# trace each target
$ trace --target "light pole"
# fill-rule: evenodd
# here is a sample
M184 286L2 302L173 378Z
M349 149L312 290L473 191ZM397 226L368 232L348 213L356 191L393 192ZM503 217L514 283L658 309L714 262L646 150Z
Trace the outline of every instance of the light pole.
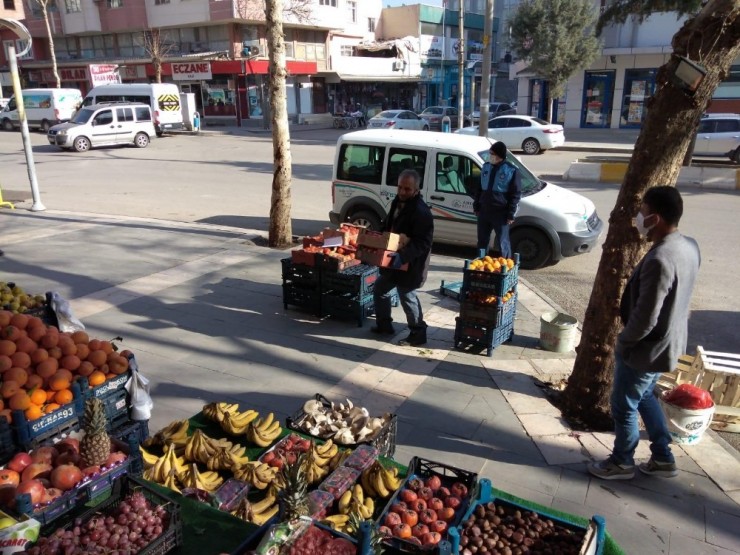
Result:
M33 202L30 211L42 211L46 209L41 200L37 181L31 141L28 126L17 63L17 57L14 45L9 45L8 50L9 60L14 96L18 113L29 179L31 188ZM24 25L16 20L0 18L0 26L10 29L21 39L27 41L26 48L18 55L23 56L31 49L32 43L31 35Z
M493 46L493 28L494 0L487 0L486 5L486 14L484 22L484 44L481 93L479 129L479 135L485 137L488 131L489 109L491 90L491 65ZM493 88L495 89L495 72L494 73L494 80ZM495 90L493 93L495 100Z

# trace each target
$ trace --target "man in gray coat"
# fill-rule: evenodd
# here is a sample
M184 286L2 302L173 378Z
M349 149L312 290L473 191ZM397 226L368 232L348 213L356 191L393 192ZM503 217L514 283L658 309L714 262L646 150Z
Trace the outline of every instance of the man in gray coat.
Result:
M648 475L672 477L677 475L675 460L669 446L671 439L661 407L653 392L660 373L674 371L679 357L686 350L691 297L700 264L700 252L696 241L679 233L678 224L683 212L682 198L676 188L668 186L653 187L647 191L636 219L638 232L654 244L635 268L622 295L620 313L624 328L618 337L615 352L615 368L611 401L611 410L615 425L615 440L611 456L603 461L589 464L588 471L601 479L615 480L630 479L635 475L634 453L639 441L638 413L642 418L650 439L651 459L639 465L639 470Z

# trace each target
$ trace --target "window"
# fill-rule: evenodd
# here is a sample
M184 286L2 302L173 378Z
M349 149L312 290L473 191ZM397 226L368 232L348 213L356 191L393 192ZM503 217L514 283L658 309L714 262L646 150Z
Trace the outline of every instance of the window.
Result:
M507 128L515 128L532 127L531 121L522 119L514 118L508 118L508 123Z
M337 5L337 0L319 0L319 4L322 5L336 7Z
M437 175L435 183L435 190L439 192L443 192L468 195L465 186L465 177L471 172L465 173L465 168L470 166L470 160L463 156L457 155L438 153L436 161Z
M357 23L357 2L353 0L347 0L347 7L349 19L352 23Z
M144 107L135 108L136 117L137 121L151 121L151 112L148 108Z
M343 56L354 56L354 47L351 45L341 45L340 50L340 55Z
M424 23L422 22L420 26L420 34L425 35L437 36L441 37L444 33L442 25L429 23Z
M123 7L123 0L107 0L107 7L110 8L119 8Z
M14 0L3 0L3 6L5 10L9 10L14 11L15 9L15 4Z
M155 5L159 5L168 4L170 3L170 0L155 0Z
M119 108L116 110L118 122L133 122L134 120L133 110L130 108Z
M376 19L374 18L368 18L368 32L375 32L376 23Z
M736 119L729 119L727 120L718 120L716 130L717 133L729 133L737 131L740 129L740 120Z
M95 117L93 121L94 125L108 125L113 123L113 119L112 110L105 110L98 113Z
M426 163L427 152L415 150L405 149L391 148L390 152L387 175L386 176L386 184L390 186L397 186L399 174L406 169L413 169L417 171L421 177L421 184L423 187L424 174Z
M65 0L65 9L66 13L77 13L82 11L81 4L81 0Z
M381 181L384 162L384 147L352 144L345 144L341 146L340 155L340 165L338 171L338 178L359 182L380 185Z

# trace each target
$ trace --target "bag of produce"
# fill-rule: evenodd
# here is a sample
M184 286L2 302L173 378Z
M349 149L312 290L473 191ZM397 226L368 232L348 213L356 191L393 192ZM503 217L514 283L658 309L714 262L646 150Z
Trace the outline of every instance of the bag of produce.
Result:
M666 402L684 409L695 410L707 409L713 407L714 403L709 392L692 384L681 384L664 395L663 400Z

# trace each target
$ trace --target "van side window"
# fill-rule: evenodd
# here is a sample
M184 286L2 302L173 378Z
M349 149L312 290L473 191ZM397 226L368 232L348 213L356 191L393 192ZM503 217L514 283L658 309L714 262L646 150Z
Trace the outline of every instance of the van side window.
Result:
M111 110L105 110L100 112L95 116L94 121L95 125L107 125L113 123L113 115Z
M418 150L391 148L389 158L388 169L385 183L390 186L397 186L398 182L398 177L403 170L408 169L413 169L417 171L421 177L421 185L423 186L427 155L426 151Z
M82 106L89 106L93 104L94 104L94 98L92 97L87 97L83 99Z
M341 179L365 183L381 185L384 157L384 147L354 144L343 144L340 150L337 177Z
M469 158L463 155L439 152L436 158L436 162L437 174L435 182L435 191L442 192L473 196L480 181L480 167Z
M148 108L144 107L135 107L136 119L138 121L151 121L151 112Z
M118 122L134 122L133 112L131 108L118 108L116 111Z

